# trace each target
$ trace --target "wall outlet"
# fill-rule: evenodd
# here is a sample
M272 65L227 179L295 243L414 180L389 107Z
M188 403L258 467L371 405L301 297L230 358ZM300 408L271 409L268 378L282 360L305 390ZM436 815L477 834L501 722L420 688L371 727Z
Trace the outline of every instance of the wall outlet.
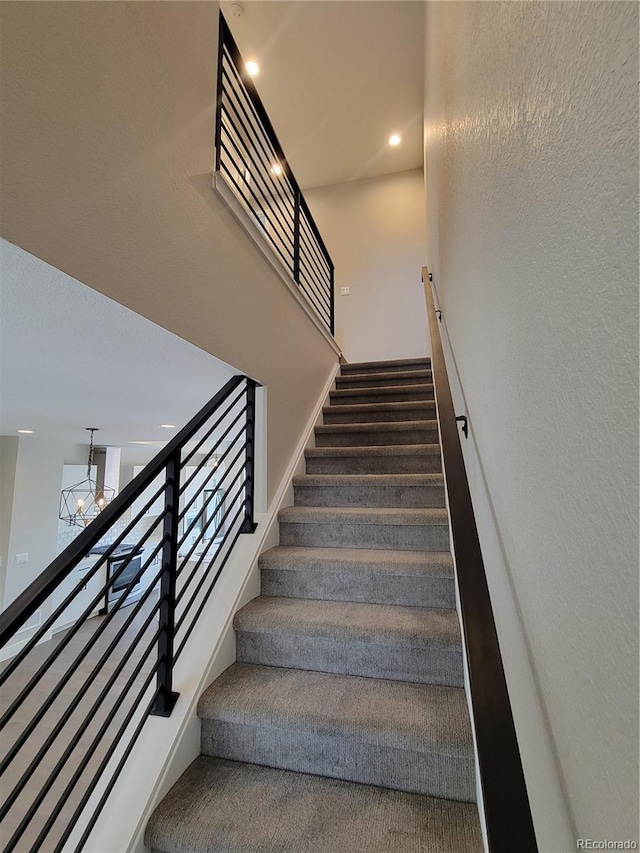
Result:
M341 295L350 295L350 287L348 286L344 287L341 287Z
M25 553L16 554L13 562L17 565L19 564L23 564L28 562L28 556L29 558L28 552L23 552Z

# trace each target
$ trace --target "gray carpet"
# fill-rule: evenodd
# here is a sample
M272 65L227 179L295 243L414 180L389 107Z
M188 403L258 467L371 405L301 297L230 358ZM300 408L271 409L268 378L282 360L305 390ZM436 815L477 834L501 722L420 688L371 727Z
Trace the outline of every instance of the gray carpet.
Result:
M146 845L157 853L322 853L468 853L483 850L475 805L409 794L321 777L210 758L202 756L194 762L160 805L147 829Z
M236 661L201 697L202 753L157 808L147 828L146 844L156 853L259 853L359 853L469 853L483 849L475 798L474 751L463 683L463 661L436 416L428 359L344 365L316 434L316 447L306 451L306 474L294 479L295 505L279 512L280 544L261 555L262 595L235 613Z

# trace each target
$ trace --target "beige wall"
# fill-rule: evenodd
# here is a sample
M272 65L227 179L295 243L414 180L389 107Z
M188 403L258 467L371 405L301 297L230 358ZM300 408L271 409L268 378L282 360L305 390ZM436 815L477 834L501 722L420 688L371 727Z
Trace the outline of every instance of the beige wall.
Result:
M424 186L422 169L305 191L305 196L335 265L336 337L348 361L360 361L428 356L429 351L425 325L425 312L420 270L424 260ZM350 294L342 297L340 289L349 285Z
M193 2L0 3L2 39L1 232L6 239L268 385L269 492L272 496L295 444L337 357L211 188L218 4Z
M480 523L494 605L514 595L515 613L496 612L511 686L520 684L512 649L519 641L513 632L521 630L534 679L577 836L613 840L638 839L638 233L638 7L632 3L427 3L425 145L429 265L433 272L473 431L465 450L476 494L486 493ZM536 740L535 721L516 690L513 700L542 851L575 849L575 839L564 837L554 783L541 763L546 744Z

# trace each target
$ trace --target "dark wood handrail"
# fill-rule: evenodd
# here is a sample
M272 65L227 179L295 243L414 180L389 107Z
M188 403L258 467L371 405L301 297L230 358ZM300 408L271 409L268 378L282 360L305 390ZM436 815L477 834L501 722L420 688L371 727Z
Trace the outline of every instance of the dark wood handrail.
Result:
M447 372L428 269L422 270L432 351L431 364L442 447L444 471L448 498L462 622L463 626L484 814L490 853L537 853L538 849L491 603Z
M109 504L92 523L80 533L6 609L0 616L0 648L6 643L100 540L111 527L167 466L172 457L190 440L224 400L248 378L242 375L235 375L223 387L175 436L153 459Z

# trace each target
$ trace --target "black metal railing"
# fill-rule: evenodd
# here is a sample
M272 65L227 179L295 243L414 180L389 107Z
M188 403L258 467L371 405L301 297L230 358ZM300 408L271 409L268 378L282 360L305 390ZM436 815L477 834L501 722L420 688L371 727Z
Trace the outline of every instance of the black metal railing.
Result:
M68 850L67 842L76 824L82 835L74 849L81 851L150 713L168 717L176 702L181 656L239 535L255 530L253 518L255 402L256 382L244 376L235 376L154 459L0 616L0 645L6 662L0 676L0 692L3 702L0 766L5 796L0 811L6 841L5 851ZM36 616L41 622L35 629L29 627ZM85 809L91 797L97 804Z
M246 71L244 62L224 18L221 13L220 25L215 143L215 168L225 179L282 265L295 281L324 324L334 333L334 266L251 78Z
M463 419L463 430L468 429L467 417L455 414L439 328L442 311L435 309L430 273L425 266L422 271L432 352L431 361L450 519L461 615L463 625L468 674L487 840L489 853L537 853L538 848L498 639L477 528L458 430L458 420Z

